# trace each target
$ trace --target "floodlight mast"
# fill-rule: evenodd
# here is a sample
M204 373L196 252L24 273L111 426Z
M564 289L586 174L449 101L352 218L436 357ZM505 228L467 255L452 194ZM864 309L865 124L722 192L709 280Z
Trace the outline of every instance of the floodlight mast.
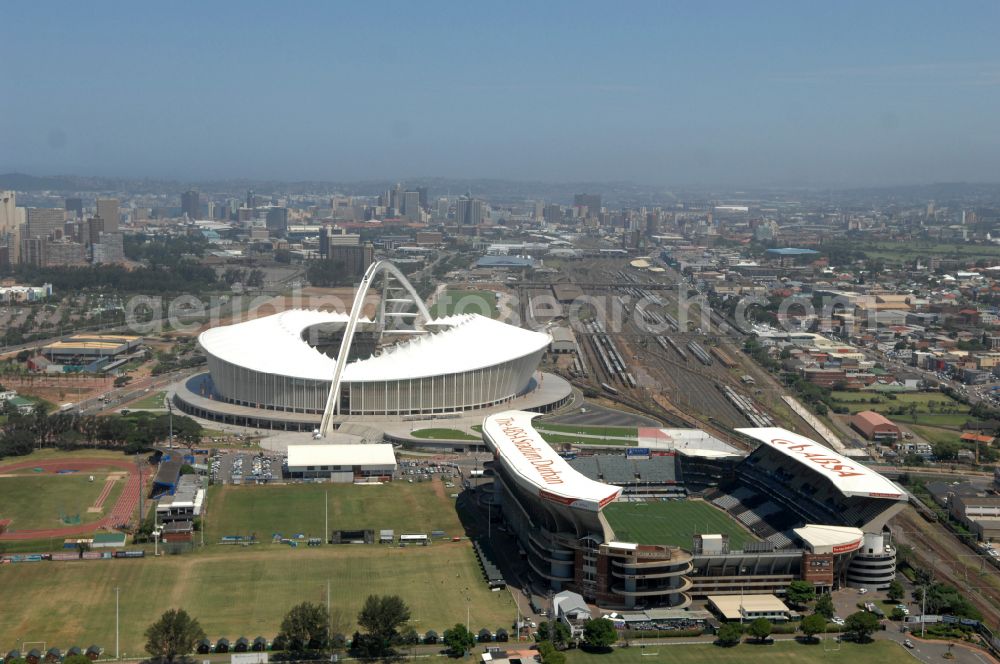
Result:
M386 310L385 303L385 295L388 289L388 278L393 277L406 290L417 310L413 323L416 331L422 331L423 327L431 318L425 305L412 285L398 268L389 261L377 261L369 267L358 286L337 356L337 360L329 394L319 429L320 436L326 437L332 429L334 417L340 413L340 391L343 373L363 309L365 299L378 274L385 274L382 291L383 295L376 317L379 331L384 330Z

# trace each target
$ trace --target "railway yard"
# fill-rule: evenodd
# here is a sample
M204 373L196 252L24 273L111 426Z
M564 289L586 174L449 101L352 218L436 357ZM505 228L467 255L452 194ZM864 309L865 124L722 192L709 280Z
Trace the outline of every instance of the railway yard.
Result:
M521 286L522 316L538 324L555 323L567 318L575 334L578 351L563 373L580 389L591 389L618 403L657 417L670 426L700 426L727 440L738 442L731 429L749 426L774 426L777 422L808 435L814 433L802 419L781 406L776 386L740 349L743 334L709 315L709 311L679 291L680 275L667 267L661 272L639 271L610 258L560 264L557 279L546 289L541 282Z

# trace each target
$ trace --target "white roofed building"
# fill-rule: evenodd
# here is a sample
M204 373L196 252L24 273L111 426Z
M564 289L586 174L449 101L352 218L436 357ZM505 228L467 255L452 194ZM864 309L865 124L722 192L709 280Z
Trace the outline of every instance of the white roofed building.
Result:
M289 445L287 455L287 470L290 477L298 479L321 479L346 483L376 479L390 482L397 466L394 452L391 444L312 444L310 445Z

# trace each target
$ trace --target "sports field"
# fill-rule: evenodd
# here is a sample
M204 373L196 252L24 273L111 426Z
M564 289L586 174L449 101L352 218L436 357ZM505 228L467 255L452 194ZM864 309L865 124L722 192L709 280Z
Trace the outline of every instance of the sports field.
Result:
M460 430L447 428L429 428L411 431L413 437L424 439L450 440L471 441L476 441L481 440L481 438Z
M136 401L130 403L129 406L132 409L163 409L165 408L164 404L165 392L159 391L160 392L151 393Z
M643 544L662 544L678 546L690 550L693 534L729 534L730 549L738 551L746 542L755 541L755 537L722 511L703 501L657 501L644 503L622 502L613 503L604 508L604 513L618 540Z
M494 292L470 290L459 290L447 289L443 295L430 309L430 314L434 317L440 317L449 315L477 313L495 319L498 315L496 303L496 297ZM444 294L448 299L448 303L443 300Z
M121 649L130 656L140 656L144 629L170 607L181 607L199 619L209 638L272 637L279 631L281 619L290 607L302 601L325 602L328 580L335 623L344 634L354 632L357 613L368 594L398 594L410 605L413 626L421 632L432 629L438 632L465 620L468 605L472 629L509 627L517 614L508 592L490 592L483 580L469 541L435 543L429 547L335 546L289 548L279 544L264 544L254 547L206 547L207 552L153 559L43 563L22 563L0 566L0 588L15 589L18 597L31 597L31 601L19 602L17 611L0 611L0 642L11 648L25 641L47 641L48 647L99 644L113 657L115 629L115 586L120 587Z
M84 524L102 519L113 508L126 482L125 476L115 481L102 503L100 511L88 511L97 501L104 490L108 472L91 471L95 479L90 483L88 474L55 475L50 473L32 476L0 477L0 519L11 519L10 530L28 530L57 528L78 523Z
M394 529L398 534L402 532L428 533L434 530L443 530L449 537L465 535L455 510L455 501L448 496L455 490L446 488L441 480L436 477L432 481L410 483L403 481L374 486L335 484L307 484L244 486L223 485L210 487L207 506L206 544L219 542L222 536L256 534L258 539L269 541L275 532L287 537L298 534L324 538L325 500L329 496L329 524L332 529Z
M861 645L846 642L838 645L802 644L790 641L780 641L772 645L760 646L752 644L742 644L728 649L710 644L700 645L676 645L667 641L661 644L627 648L618 648L607 654L592 654L579 649L566 651L568 664L701 664L707 662L718 664L880 664L911 660L904 648L896 642L878 641Z

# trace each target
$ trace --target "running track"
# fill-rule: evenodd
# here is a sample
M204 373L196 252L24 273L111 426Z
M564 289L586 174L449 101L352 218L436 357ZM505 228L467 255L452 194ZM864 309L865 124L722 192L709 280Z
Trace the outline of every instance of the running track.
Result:
M70 459L57 461L25 461L0 467L0 472L33 468L41 468L48 472L54 473L60 470L88 471L103 468L113 467L129 472L126 485L109 515L95 522L53 529L13 530L0 534L0 541L41 539L67 537L92 533L97 530L113 530L116 525L133 522L140 495L140 479L135 463L112 459ZM148 471L144 474L148 480Z

